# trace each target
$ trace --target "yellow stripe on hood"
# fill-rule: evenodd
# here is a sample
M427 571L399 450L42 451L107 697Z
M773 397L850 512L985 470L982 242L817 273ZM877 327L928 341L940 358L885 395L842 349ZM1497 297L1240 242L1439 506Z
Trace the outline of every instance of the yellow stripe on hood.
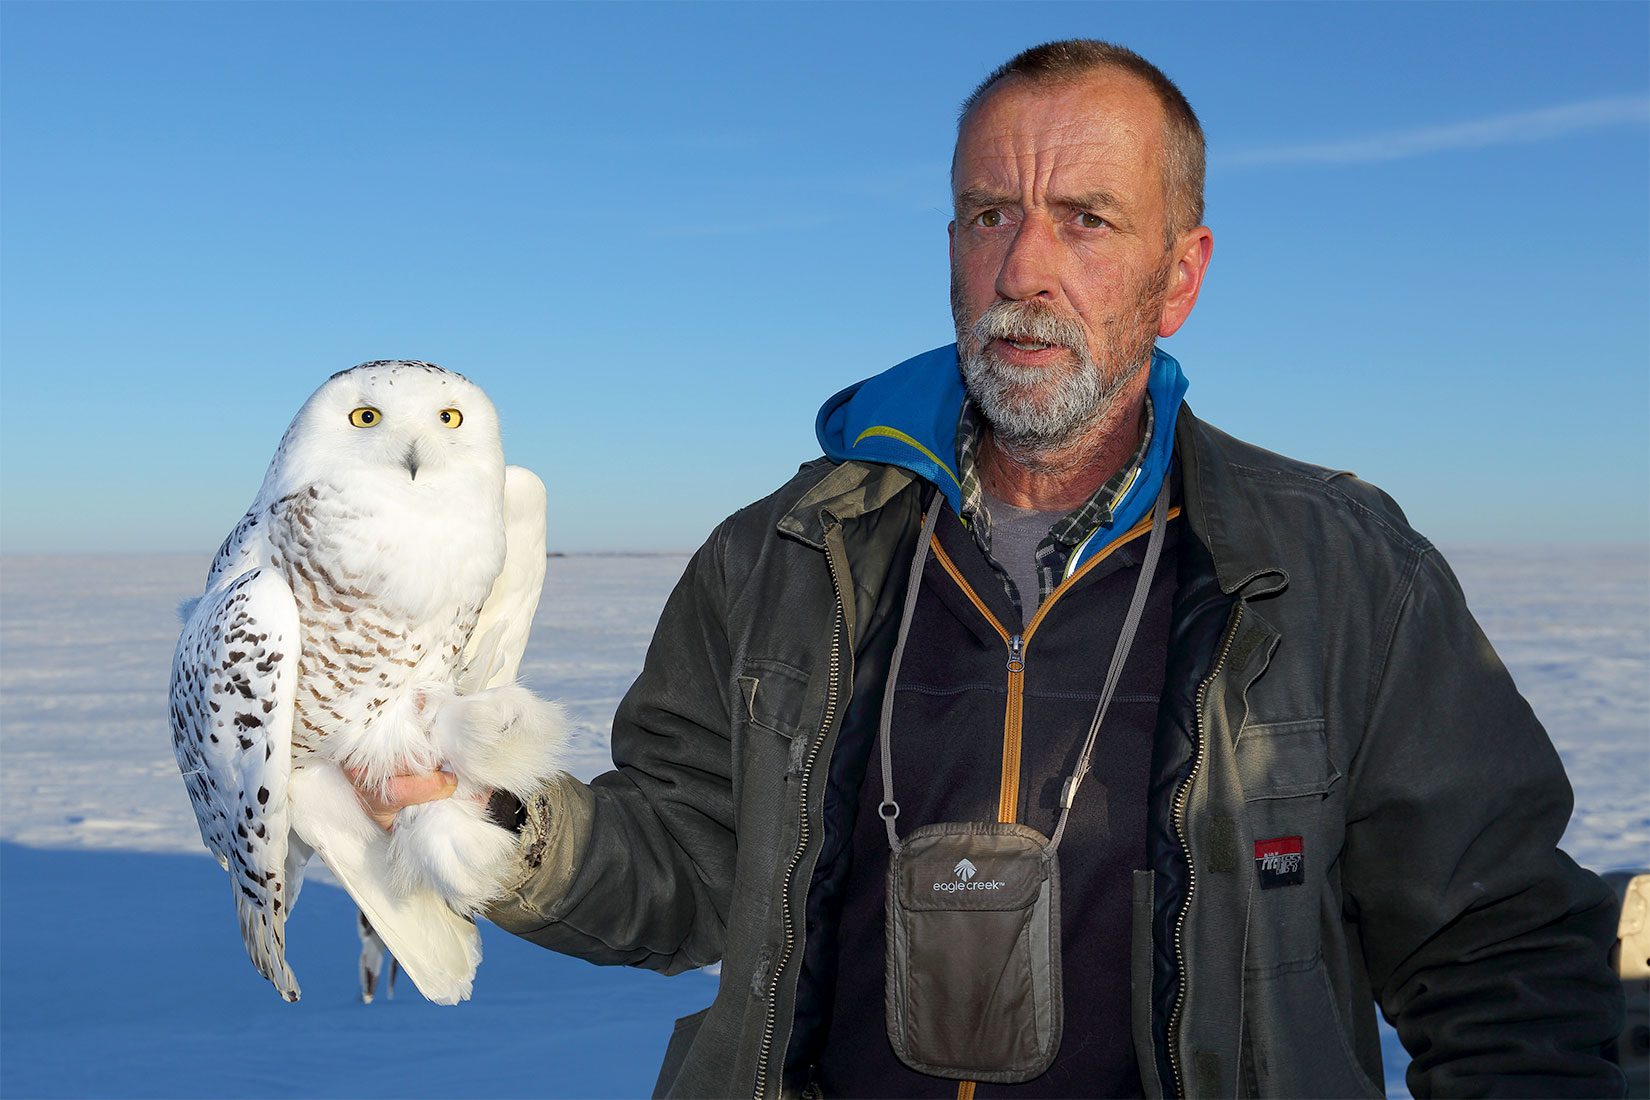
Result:
M930 449L908 434L890 426L877 425L866 429L854 440L854 447L868 437L879 436L891 438L910 446L919 451L949 476L954 484L961 488L959 479L950 466L933 453Z

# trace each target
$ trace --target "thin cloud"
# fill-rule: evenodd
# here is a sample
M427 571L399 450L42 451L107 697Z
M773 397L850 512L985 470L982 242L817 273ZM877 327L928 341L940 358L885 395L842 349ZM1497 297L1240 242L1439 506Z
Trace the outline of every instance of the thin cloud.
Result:
M1394 132L1349 140L1244 151L1218 158L1220 166L1243 168L1281 165L1366 163L1399 160L1434 153L1545 141L1580 132L1650 122L1650 96L1626 96L1594 100L1440 126Z

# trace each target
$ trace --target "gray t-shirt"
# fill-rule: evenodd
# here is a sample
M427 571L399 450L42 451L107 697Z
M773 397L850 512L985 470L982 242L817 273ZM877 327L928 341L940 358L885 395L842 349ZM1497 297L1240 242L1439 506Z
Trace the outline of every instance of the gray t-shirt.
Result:
M1040 587L1035 553L1053 526L1069 513L1062 511L1043 511L1011 505L986 491L983 498L990 517L991 537L991 557L998 568L1007 573L1016 591L1024 625L1034 614L1040 602Z

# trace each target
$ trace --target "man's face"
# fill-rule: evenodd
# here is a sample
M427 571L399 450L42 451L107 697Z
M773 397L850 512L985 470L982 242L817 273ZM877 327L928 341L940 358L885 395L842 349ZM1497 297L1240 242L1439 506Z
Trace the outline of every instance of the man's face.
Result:
M963 372L971 396L1002 443L1034 451L1058 449L1097 423L1148 360L1156 336L1172 334L1189 312L1208 255L1206 230L1193 250L1200 260L1188 295L1181 243L1165 246L1168 212L1162 171L1165 160L1163 111L1151 89L1132 75L1101 70L1072 85L1036 86L1012 80L1000 86L975 108L959 138L953 175L956 218L950 228L953 308Z

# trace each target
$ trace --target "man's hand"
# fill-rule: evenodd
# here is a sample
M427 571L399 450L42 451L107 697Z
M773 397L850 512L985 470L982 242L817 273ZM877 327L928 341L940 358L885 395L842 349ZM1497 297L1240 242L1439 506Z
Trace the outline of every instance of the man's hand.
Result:
M358 769L345 768L346 773L355 787L361 804L377 824L386 831L390 829L399 810L407 806L425 803L449 797L456 791L457 781L455 774L444 771L414 774L399 774L392 777L381 791L365 782L365 771Z

